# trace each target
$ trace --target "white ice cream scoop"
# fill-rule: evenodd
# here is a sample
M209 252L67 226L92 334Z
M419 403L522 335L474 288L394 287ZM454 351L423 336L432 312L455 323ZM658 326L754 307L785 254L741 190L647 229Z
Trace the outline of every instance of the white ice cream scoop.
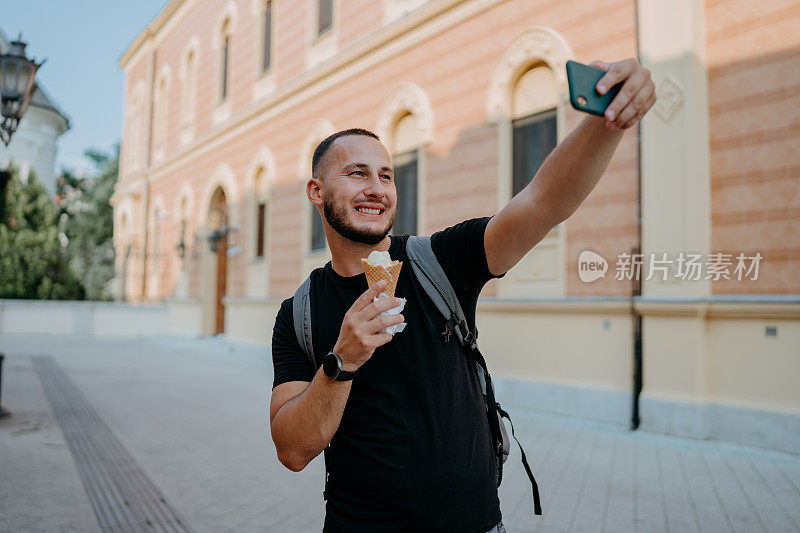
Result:
M366 260L370 265L375 266L381 266L385 268L391 268L392 261L388 251L372 251L369 255Z

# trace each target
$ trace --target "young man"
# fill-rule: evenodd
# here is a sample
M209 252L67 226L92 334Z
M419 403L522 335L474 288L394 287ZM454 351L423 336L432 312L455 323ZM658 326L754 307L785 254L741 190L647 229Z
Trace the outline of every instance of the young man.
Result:
M395 297L373 301L383 288L382 281L368 288L361 263L373 250L388 251L392 259L407 261L405 246L408 236L387 236L394 222L397 199L389 153L375 135L365 130L349 130L332 135L316 148L306 193L321 213L332 260L311 278L312 337L316 361L330 363L316 370L299 346L293 324L292 299L284 300L275 323L272 347L275 376L270 408L271 433L281 464L298 472L327 447L328 473L325 532L444 531L475 533L503 531L487 417L470 361L460 344L441 335L442 318L406 265L401 272L395 293L407 299L403 314L378 316L401 303ZM432 247L459 298L471 331L475 331L475 307L480 290L489 279L502 276L556 225L570 216L592 190L607 167L625 129L635 125L656 101L651 74L632 58L615 64L592 63L608 72L596 85L601 93L621 81L623 87L603 117L588 116L548 157L530 184L495 216L469 220L431 235ZM405 321L405 330L393 336L380 330Z

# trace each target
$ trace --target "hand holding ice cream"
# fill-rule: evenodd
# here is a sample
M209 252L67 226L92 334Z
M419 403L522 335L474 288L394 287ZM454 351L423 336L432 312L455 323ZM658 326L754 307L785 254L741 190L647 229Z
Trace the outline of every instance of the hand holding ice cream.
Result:
M369 286L371 286L379 280L386 280L386 286L374 301L376 301L382 298L393 297L395 292L397 283L402 266L402 261L392 260L388 252L372 251L366 259L361 260ZM404 322L386 328L381 331L392 334L402 331L407 324ZM400 297L403 303L399 306L384 312L378 316L398 314L403 310L406 300Z

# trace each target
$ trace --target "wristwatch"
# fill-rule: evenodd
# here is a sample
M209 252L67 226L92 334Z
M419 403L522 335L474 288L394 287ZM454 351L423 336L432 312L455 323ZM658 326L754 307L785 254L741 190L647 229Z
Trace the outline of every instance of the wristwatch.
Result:
M346 381L351 380L355 377L356 373L343 370L341 357L331 350L325 357L322 365L325 376L334 381Z

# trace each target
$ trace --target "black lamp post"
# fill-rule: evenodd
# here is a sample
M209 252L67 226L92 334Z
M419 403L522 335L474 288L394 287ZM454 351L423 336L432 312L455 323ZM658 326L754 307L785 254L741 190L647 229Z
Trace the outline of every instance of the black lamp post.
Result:
M20 35L17 40L11 41L10 48L6 53L0 55L0 111L2 115L2 122L0 122L0 138L7 146L21 119L29 106L35 87L34 77L38 69L45 61L38 63L27 58L25 53L26 43L22 41Z

